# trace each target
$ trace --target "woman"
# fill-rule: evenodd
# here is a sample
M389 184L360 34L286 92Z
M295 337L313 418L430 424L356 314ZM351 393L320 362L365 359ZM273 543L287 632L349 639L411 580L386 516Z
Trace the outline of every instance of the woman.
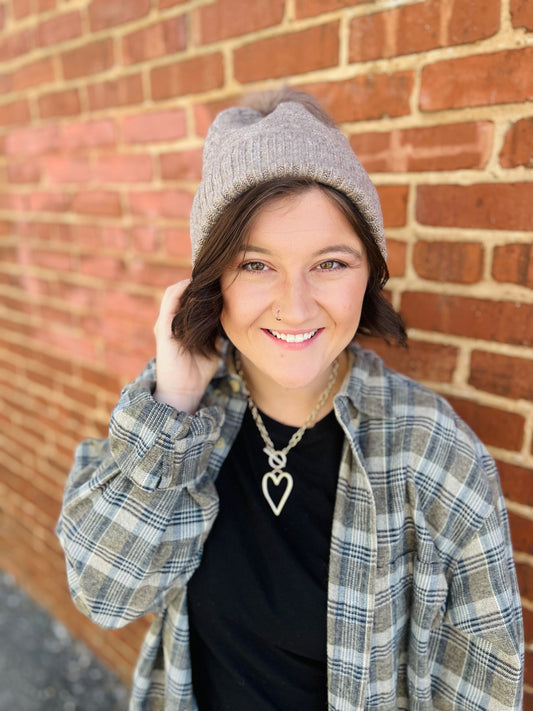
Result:
M71 590L76 605L101 626L118 627L152 610L157 614L143 646L135 674L130 709L266 711L380 709L520 709L523 647L520 607L505 510L494 464L483 445L440 397L386 368L377 356L353 344L356 331L405 343L403 324L381 293L387 278L386 251L380 207L375 188L331 119L307 96L286 91L262 108L233 108L218 114L205 141L203 177L191 211L192 279L167 289L155 329L157 357L137 380L125 388L111 419L109 440L82 442L68 482L58 533L65 550Z

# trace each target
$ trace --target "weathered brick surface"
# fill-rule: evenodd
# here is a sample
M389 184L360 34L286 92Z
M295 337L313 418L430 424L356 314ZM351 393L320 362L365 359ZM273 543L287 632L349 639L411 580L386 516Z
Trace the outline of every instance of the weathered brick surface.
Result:
M164 287L190 274L188 218L193 193L201 175L201 144L215 113L238 102L245 91L286 84L312 92L334 117L374 180L381 200L389 250L387 295L401 311L411 336L408 350L368 341L391 366L441 391L497 456L504 494L509 502L528 643L533 645L533 390L531 360L533 345L533 142L532 3L525 0L402 0L386 3L357 0L141 0L115 1L0 0L0 433L0 451L6 476L0 482L3 511L0 563L128 681L147 620L113 633L100 630L73 610L64 578L64 561L52 531L75 445L84 436L105 436L111 409L123 384L134 377L154 351L152 328ZM526 711L533 708L533 655L530 648L526 662Z
M251 3L246 0L216 0L216 2L197 9L194 19L198 27L198 35L201 45L233 37L240 36L259 30L277 25L283 20L285 9L285 0L273 0L263 3Z
M492 146L493 128L491 122L480 122L398 130L394 130L389 133L379 132L353 134L350 139L352 147L367 170L373 172L403 172L436 171L484 168L487 164Z
M422 224L448 227L475 228L494 230L529 230L533 222L533 182L518 183L458 185L426 185L418 187L417 202L417 218Z
M499 282L513 283L531 288L533 289L533 244L520 243L518 244L511 244L495 247L494 252L492 271L492 275L495 280Z
M435 281L470 284L479 281L482 275L484 253L482 245L478 243L454 242L440 241L436 242L420 241L415 244L413 255L413 265L417 273L421 278Z
M428 65L422 70L420 108L424 111L432 111L471 106L493 105L529 101L533 96L533 76L530 69L533 58L533 46L522 49L514 49L462 58L445 60Z
M502 167L507 168L511 168L519 166L523 166L527 168L533 168L533 117L529 117L516 122L511 125L505 136L505 142L499 156Z
M337 65L339 55L339 33L338 22L324 25L297 32L248 43L234 52L235 75L237 80L244 83L272 77L277 78L283 77L287 74L300 74Z

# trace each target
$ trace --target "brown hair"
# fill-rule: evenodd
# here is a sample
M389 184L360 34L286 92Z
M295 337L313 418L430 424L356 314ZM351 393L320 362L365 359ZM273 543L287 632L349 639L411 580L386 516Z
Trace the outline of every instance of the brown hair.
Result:
M281 178L252 187L232 202L220 216L201 248L194 265L191 282L181 297L180 308L172 322L172 333L185 349L205 355L216 353L216 340L224 333L220 320L223 304L220 279L246 243L255 218L261 208L279 198L298 194L314 186L320 188L325 194L340 210L364 244L369 265L369 280L364 298L361 317L357 332L367 335L376 336L405 345L407 338L402 320L384 296L382 290L389 277L386 263L372 236L366 221L357 208L345 195L334 188L305 179L291 178Z

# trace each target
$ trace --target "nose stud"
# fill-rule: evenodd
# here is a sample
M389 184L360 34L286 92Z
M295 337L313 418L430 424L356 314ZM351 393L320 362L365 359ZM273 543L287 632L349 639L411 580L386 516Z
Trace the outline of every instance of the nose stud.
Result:
M280 311L280 309L278 309L275 314L275 320L279 322L279 321L283 320L279 317Z

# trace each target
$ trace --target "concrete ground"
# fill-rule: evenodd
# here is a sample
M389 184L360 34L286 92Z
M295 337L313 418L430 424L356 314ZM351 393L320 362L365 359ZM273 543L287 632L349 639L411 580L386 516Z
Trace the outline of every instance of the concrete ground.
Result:
M16 584L10 576L0 570L0 711L125 711L127 707L128 692L116 677L100 663L85 646L71 637L65 627L52 618L29 598Z

